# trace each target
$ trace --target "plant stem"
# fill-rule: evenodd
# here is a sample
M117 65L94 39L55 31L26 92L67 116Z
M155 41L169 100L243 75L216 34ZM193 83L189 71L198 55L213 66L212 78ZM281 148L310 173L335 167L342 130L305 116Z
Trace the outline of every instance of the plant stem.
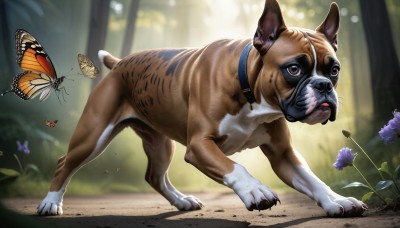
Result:
M16 159L20 169L21 173L21 175L22 175L24 171L21 163L17 155L15 153L14 155L15 159Z
M387 203L380 194L378 194L368 181L358 168L354 165L354 164L353 162L353 166L358 172L366 182L370 189L371 190L385 203L383 204L387 204Z
M349 137L360 149L363 153L369 160L373 165L381 177L383 181L384 180L385 180L382 174L379 170L375 163L372 160L361 146L350 136Z

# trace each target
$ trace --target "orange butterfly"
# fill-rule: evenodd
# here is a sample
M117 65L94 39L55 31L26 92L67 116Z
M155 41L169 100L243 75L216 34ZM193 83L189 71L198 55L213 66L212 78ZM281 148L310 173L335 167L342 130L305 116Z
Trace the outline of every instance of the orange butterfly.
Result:
M56 127L58 120L52 121L45 120L45 122L46 126L51 127Z
M65 87L58 88L65 78L65 76L58 78L53 64L50 58L42 46L33 36L23 29L18 29L16 32L15 37L17 53L17 63L24 72L19 74L14 77L11 87L12 89L1 94L2 96L9 92L14 92L16 95L25 100L33 99L40 94L40 101L46 100L49 96L52 88L57 92L61 92L61 88L66 94Z

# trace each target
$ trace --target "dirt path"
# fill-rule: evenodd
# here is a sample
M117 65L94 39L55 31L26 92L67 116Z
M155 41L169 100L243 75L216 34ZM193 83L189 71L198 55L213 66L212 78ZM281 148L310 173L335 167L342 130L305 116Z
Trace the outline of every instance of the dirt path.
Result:
M4 227L4 218L11 219L18 222L28 224L26 227L32 227L38 223L38 227L58 227L73 228L80 227L107 228L130 227L169 227L173 228L190 227L222 228L229 227L318 227L400 227L400 212L381 212L371 209L367 211L363 217L349 218L327 218L321 208L305 196L295 193L280 195L282 204L265 211L247 211L237 196L231 193L196 193L195 195L201 199L206 206L202 210L189 212L179 212L157 193L143 193L139 194L119 194L91 197L64 197L64 216L41 217L34 215L37 205L41 200L37 198L18 198L1 200L6 207L24 215L25 216L11 215L3 212L0 226Z

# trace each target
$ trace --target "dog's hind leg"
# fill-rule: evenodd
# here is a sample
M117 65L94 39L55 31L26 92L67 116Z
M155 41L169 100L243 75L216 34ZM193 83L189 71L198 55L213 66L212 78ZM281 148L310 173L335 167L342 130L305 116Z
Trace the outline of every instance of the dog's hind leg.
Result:
M174 187L170 182L168 176L168 169L174 153L175 146L175 142L151 128L141 121L137 119L131 126L142 139L143 143L143 147L148 158L148 164L145 179L152 187L162 195L173 205L180 210L199 210L203 205L200 200L193 196L188 196L183 194Z
M37 213L40 215L57 215L62 214L63 196L66 190L68 183L75 172L81 167L101 154L115 135L123 128L122 120L132 117L128 107L123 97L120 93L122 84L119 78L112 74L108 75L110 76L105 77L93 91L90 96L80 119L70 141L67 154L59 159L57 165L55 173L51 183L50 190L47 195L38 207Z

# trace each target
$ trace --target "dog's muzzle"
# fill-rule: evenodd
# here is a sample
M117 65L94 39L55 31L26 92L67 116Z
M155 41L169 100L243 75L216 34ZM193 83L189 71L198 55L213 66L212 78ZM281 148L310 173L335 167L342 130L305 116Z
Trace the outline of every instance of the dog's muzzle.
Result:
M281 108L287 120L291 122L299 121L310 124L314 124L319 123L326 124L328 120L333 121L336 119L337 102L337 96L331 81L323 77L318 76L316 77L311 77L299 82L291 96L285 100L281 100Z

